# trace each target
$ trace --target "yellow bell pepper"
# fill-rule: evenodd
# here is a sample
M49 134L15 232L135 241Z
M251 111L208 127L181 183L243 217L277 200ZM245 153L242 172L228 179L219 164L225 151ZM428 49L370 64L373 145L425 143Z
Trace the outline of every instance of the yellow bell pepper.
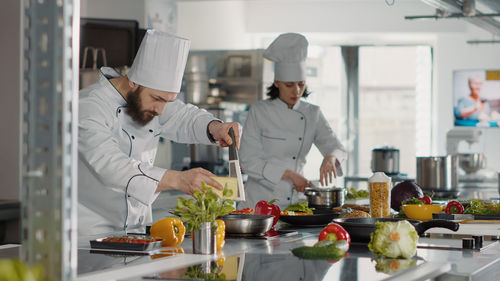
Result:
M218 219L216 221L218 225L216 233L216 245L217 251L220 251L223 247L225 243L225 224L223 220Z
M184 225L180 219L176 218L168 217L170 218L165 218L158 221L153 224L150 230L151 237L158 238L162 238L162 246L176 246L182 243L184 239L186 229Z

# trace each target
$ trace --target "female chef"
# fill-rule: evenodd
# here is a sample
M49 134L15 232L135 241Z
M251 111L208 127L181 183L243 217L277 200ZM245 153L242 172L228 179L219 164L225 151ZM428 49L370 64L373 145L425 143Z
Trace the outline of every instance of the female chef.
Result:
M274 62L275 74L274 83L268 89L269 99L257 102L251 107L242 134L240 154L242 170L249 175L245 188L246 201L238 205L253 208L258 201L265 200L278 199L278 205L283 208L298 200L298 192L303 192L305 188L314 185L301 175L306 160L306 156L314 142L324 157L320 170L320 180L323 185L328 184L335 176L342 176L341 164L346 157L345 149L336 136L318 106L302 101L301 97L306 98L309 94L306 87L306 70L305 61L307 54L308 41L303 35L295 33L285 33L276 38L264 52L264 57Z

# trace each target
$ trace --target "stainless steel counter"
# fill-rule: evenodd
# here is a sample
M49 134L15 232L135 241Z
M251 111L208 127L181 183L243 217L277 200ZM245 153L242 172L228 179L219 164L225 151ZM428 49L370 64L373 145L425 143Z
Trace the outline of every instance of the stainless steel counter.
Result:
M79 280L142 280L146 279L169 280L183 280L181 276L200 268L211 269L219 268L222 263L221 256L226 258L221 270L229 280L371 280L425 280L429 279L440 280L497 280L500 275L500 247L498 243L481 251L445 250L418 248L416 256L411 260L402 260L392 261L377 259L363 244L353 244L346 257L337 262L301 260L291 254L290 249L298 246L315 244L320 228L302 228L297 230L299 234L294 236L281 237L270 240L262 239L226 239L226 244L219 256L191 255L191 239L186 239L182 245L185 253L166 257L160 254L141 256L122 256L115 254L94 254L85 248L85 243L80 244L78 273ZM429 238L421 237L419 243L435 244L439 238ZM392 274L387 273L395 270L399 265L401 269L410 265L409 269Z

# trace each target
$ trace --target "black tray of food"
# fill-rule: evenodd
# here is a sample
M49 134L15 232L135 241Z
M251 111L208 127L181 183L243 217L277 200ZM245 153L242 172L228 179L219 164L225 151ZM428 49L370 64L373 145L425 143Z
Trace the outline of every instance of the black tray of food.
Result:
M151 238L147 237L131 236L120 236L100 238L94 240L90 240L90 245L92 249L108 249L112 250L135 251L150 251L156 249L161 248L162 240L157 238Z

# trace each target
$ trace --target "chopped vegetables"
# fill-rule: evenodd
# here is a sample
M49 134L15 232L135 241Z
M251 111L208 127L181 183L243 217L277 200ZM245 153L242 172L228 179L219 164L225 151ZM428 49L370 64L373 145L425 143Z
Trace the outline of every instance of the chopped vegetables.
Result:
M446 207L445 212L447 214L463 214L464 212L464 208L462 204L460 202L456 201L449 201Z
M109 237L102 239L102 242L106 242L125 243L130 243L145 244L153 242L159 241L162 239L156 238L149 238L141 236L137 236L127 235L125 236L119 236Z
M254 213L254 209L252 208L246 208L239 210L235 210L229 213L232 214L252 214Z
M421 200L417 198L413 198L409 199L402 201L401 205L405 205L418 204L425 204L424 201Z
M371 235L371 239L367 247L377 256L384 256L390 258L409 258L415 255L418 241L418 234L413 225L406 220L402 220L397 222L376 222L376 229Z
M470 201L470 206L465 209L465 213L467 214L482 215L496 215L500 216L500 203L496 203L484 202L475 199Z
M302 212L290 211L284 210L286 211L281 211L281 216L302 216L313 215L312 211L311 213Z
M284 210L287 211L300 212L309 213L313 213L313 211L314 209L308 207L308 203L297 203L295 204L290 205Z
M347 200L356 199L368 198L369 196L369 192L366 190L361 189L359 190L355 188L348 188L347 191L346 198Z

